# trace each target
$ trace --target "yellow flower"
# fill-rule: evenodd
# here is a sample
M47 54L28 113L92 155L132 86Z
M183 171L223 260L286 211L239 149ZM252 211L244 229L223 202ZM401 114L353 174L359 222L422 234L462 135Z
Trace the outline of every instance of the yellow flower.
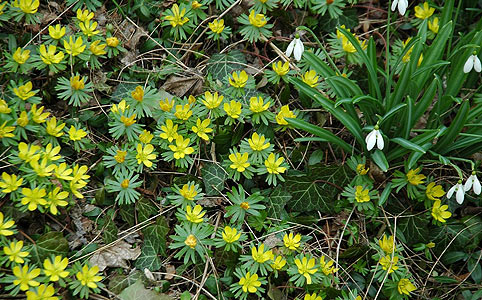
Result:
M62 131L66 124L64 123L59 123L61 124L57 125L57 120L55 116L54 116L46 122L46 132L50 135L55 137L59 137L63 135L64 134Z
M428 248L432 248L435 247L435 243L434 242L430 242L426 244L427 249Z
M73 41L72 36L69 36L69 41L68 43L65 39L64 42L64 46L65 50L69 55L76 56L80 54L85 50L86 46L87 45L83 45L83 42L82 37L78 37L75 42Z
M79 9L76 12L76 16L79 21L82 22L89 21L94 17L94 13L87 10L81 11L83 10Z
M101 278L103 277L96 275L99 271L99 267L95 266L89 269L88 265L84 265L81 272L78 272L76 275L77 281L78 279L81 283L83 285L93 289L97 288L97 286L96 282L98 282L103 279Z
M71 175L73 171L71 168L68 168L66 163L62 163L55 167L55 169L54 174L56 178L69 181L73 179L73 177L69 175Z
M284 119L287 118L294 118L297 116L291 111L290 110L288 105L283 105L285 106L282 106L279 113L278 114L277 113L276 120L279 125L288 125L288 122Z
M256 27L260 28L266 25L267 23L267 21L264 15L262 14L256 14L254 10L251 10L249 17L249 20L250 24Z
M405 63L409 62L410 61L412 52L414 47L412 46L406 53L401 60ZM411 38L410 36L406 41L402 42L402 44L405 48L409 42L410 42ZM423 54L421 54L418 61L417 66L421 66L420 65L423 60Z
M218 93L216 92L213 94L212 94L208 91L206 91L204 95L205 95L205 100L202 100L202 102L207 108L211 110L216 108L219 107L219 106L223 100L224 97L221 95L218 96Z
M426 194L427 198L434 201L438 200L445 195L445 191L443 189L441 185L435 185L435 182L430 182L432 183L429 183L426 189Z
M124 179L121 183L121 185L120 183L121 188L126 189L129 187L129 183L130 183L129 179Z
M316 293L312 293L314 294L309 295L311 294L306 294L304 298L304 300L322 300L322 297L317 295Z
M169 21L172 27L181 26L183 26L185 23L189 21L189 18L185 17L186 13L186 8L183 8L180 12L177 4L172 5L172 15L165 16L165 20Z
M0 188L3 188L2 192L5 193L10 193L17 190L22 184L23 182L23 178L18 178L17 180L17 176L15 174L9 175L8 173L4 172L2 174L2 181L0 181Z
M310 86L311 87L315 88L318 84L319 76L318 77L315 70L310 70L306 72L302 77L303 82Z
M68 202L63 199L65 199L69 196L69 192L65 191L60 192L60 188L56 186L56 188L49 192L47 196L47 205L49 208L50 212L54 215L58 214L58 210L57 206L64 207L68 205Z
M279 157L276 161L276 157L274 153L271 153L265 161L264 163L268 173L273 174L280 174L285 172L286 171L286 167L281 167L282 162L283 164L284 159L283 157Z
M30 165L31 167L39 177L47 177L53 174L51 172L55 170L56 166L53 164L51 164L47 166L48 160L48 159L44 157L41 162L42 163L39 163L39 159L35 159L30 161Z
M95 40L97 41L92 42L89 48L89 49L94 55L98 56L103 55L107 53L105 50L106 44L100 44L100 40Z
M40 4L39 0L15 0L13 4L14 7L20 8L23 13L28 14L35 14L38 10L39 4Z
M0 139L3 138L14 137L14 134L10 133L16 128L13 126L6 126L7 122L6 120L0 127Z
M41 147L36 145L29 145L23 142L20 142L18 146L19 153L18 156L19 158L27 163L33 160L37 159L41 156L39 154L35 155L34 155L37 151L41 149Z
M361 175L366 175L370 169L365 167L365 164L358 164L356 168L358 174Z
M34 280L35 278L39 276L41 270L38 268L33 269L29 272L29 266L27 265L22 266L24 267L17 266L13 267L13 275L17 278L13 282L14 285L19 285L21 291L25 291L29 289L30 286L35 287L40 285L40 283Z
M257 289L257 288L261 286L261 282L258 279L258 275L256 274L251 275L248 271L245 276L241 278L238 284L241 286L244 293L256 293Z
M213 22L208 23L208 25L212 32L216 33L217 34L221 34L225 27L224 24L224 20L222 19L218 20L214 20Z
M28 116L26 111L22 111L20 115L17 119L17 125L22 126L20 127L25 127L29 122Z
M170 142L171 142L178 137L177 128L178 130L178 125L174 125L173 121L169 119L166 120L166 125L162 125L161 128L162 132L163 131L160 135L161 138L169 141Z
M430 8L428 2L425 2L424 1L423 6L416 6L415 9L415 16L418 18L423 20L428 18L432 16L435 10L435 8Z
M119 39L116 37L110 37L106 38L106 40L107 46L112 47L117 47L119 44Z
M355 196L355 200L360 203L366 202L370 201L369 189L365 189L361 186L356 186Z
M176 145L169 145L169 147L174 153L173 155L176 160L184 158L186 155L190 155L194 152L194 148L189 146L190 139L188 138L184 139L183 136L179 135L176 138Z
M416 287L411 283L409 279L404 278L400 280L397 286L399 294L404 295L402 294L409 295L410 295L411 292L416 290Z
M11 110L8 106L8 104L5 100L1 99L0 100L0 113L8 114L12 111Z
M67 29L59 24L56 24L58 25L48 27L49 34L52 39L58 40L62 38L65 34Z
M254 245L251 249L252 257L254 261L261 264L267 261L275 259L274 258L274 256L271 250L264 251L265 246L262 242L257 249Z
M193 201L197 195L198 194L195 188L195 185L192 185L184 184L182 188L182 189L179 190L180 195L186 199L186 200Z
M271 264L271 267L275 270L280 270L286 265L286 261L282 256L278 256L273 260L273 264Z
M232 79L230 76L228 80L230 84L230 85L236 88L242 88L245 86L246 86L248 79L248 75L243 69L238 75L238 72L233 72L232 74Z
M43 272L44 272L46 276L50 277L49 280L53 282L55 282L62 278L69 276L69 271L64 270L67 268L69 262L68 258L63 258L59 255L54 257L53 261L50 259L45 259L43 265Z
M43 284L38 287L37 291L34 291L30 290L26 292L27 300L58 300L58 297L54 296L53 296L55 292L55 288L51 285L47 285Z
M234 119L235 119L239 118L242 111L242 106L241 102L238 102L234 100L231 100L230 103L224 103L224 107L223 105L224 110L227 114L229 116Z
M57 54L56 51L57 47L53 45L49 45L47 50L46 46L42 44L40 47L39 51L40 53L40 57L45 64L47 65L56 64L60 63L63 59L64 57L64 53L60 51Z
M21 50L23 49L19 47L14 53L13 55L13 59L19 64L21 65L25 63L30 57L30 50Z
M192 249L194 249L195 248L197 244L197 240L195 236L192 234L190 234L186 239L184 243Z
M386 235L383 235L383 238L378 241L380 247L385 253L389 254L393 252L395 248L394 247L394 237L390 235L388 239Z
M301 239L301 235L299 234L294 235L293 233L288 233L290 234L285 234L283 238L284 246L289 249L292 250L296 250L299 248Z
M117 163L123 163L125 160L127 153L127 151L117 150L115 157L114 155L114 159L115 159Z
M119 102L119 104L115 105L117 104L112 105L111 110L112 112L117 113L119 112L119 109L122 113L126 112L124 111L130 107L125 100L123 100Z
M209 126L211 121L210 119L206 119L201 122L202 121L198 118L196 122L196 126L192 126L192 131L195 133L201 138L206 141L210 140L207 134L213 132L213 129L208 127Z
M21 99L23 100L27 100L28 99L36 94L36 92L32 91L32 88L33 86L31 81L30 81L25 84L13 89L14 93Z
M315 267L315 260L316 259L312 258L308 260L307 257L303 257L302 260L298 259L299 258L295 259L295 263L298 269L299 274L303 275L306 279L307 280L307 284L311 284L312 282L311 275L315 274L318 271Z
M390 255L386 255L388 256L381 257L379 261L380 265L381 265L383 270L388 271L388 274L392 273L399 268L398 267L396 265L398 261L398 256L394 256L392 261Z
M201 4L197 1L193 1L191 5L192 9L195 10L201 7L203 5Z
M37 109L37 104L33 104L31 108L32 118L33 121L38 124L45 122L47 117L51 114L47 112L43 113L44 107L45 106L42 106Z
M256 97L251 97L250 100L250 110L255 113L259 113L265 111L269 108L271 102L269 100L265 105L263 98L260 96Z
M247 202L242 202L240 205L240 207L244 209L244 210L248 210L250 207L249 203Z
M133 115L129 117L123 116L122 115L120 119L123 124L127 127L128 127L134 124L135 122L136 124L135 116L136 118L136 114L133 114Z
M420 173L420 168L418 168L414 170L408 170L410 171L406 174L408 182L411 184L416 186L423 183L423 179L427 178L426 177L426 176L422 174L418 174L419 171Z
M90 176L85 174L88 170L87 166L74 165L73 172L74 181L81 181L81 182L86 184L87 183L83 180L86 180L90 178Z
M30 254L28 253L30 252L22 251L23 245L23 241L20 241L16 242L11 242L8 247L6 246L3 247L3 250L6 256L8 256L9 260L13 262L18 264L22 264L24 263L24 259L22 259L26 257Z
M91 22L90 20L86 20L86 21L79 23L79 26L84 35L88 36L89 37L96 35L100 32L99 30L95 30L97 27L98 23L96 22Z
M43 153L43 158L53 161L59 160L61 157L60 155L56 155L60 152L61 148L60 146L53 147L53 146L50 142L45 148L44 152Z
M153 164L151 160L152 160L156 159L157 155L151 152L155 151L154 150L154 146L152 144L148 144L143 147L142 148L142 144L137 144L136 148L137 152L136 158L139 165L142 163L143 164L148 168L152 167Z
M166 99L160 101L159 103L161 110L163 110L165 112L170 112L174 106L175 102L175 101L173 98L171 102L168 98L164 98Z
M202 211L202 207L200 205L196 205L193 210L189 204L186 208L186 212L185 216L188 221L192 223L202 223L203 221L203 216L204 216L206 212L204 211Z
M429 30L430 30L435 34L437 34L439 30L439 19L440 18L436 17L432 20L429 20L428 22L428 26Z
M231 169L235 169L239 172L243 172L251 165L248 161L248 153L246 152L242 154L240 153L230 153L229 158L232 163L230 166Z
M190 105L188 104L183 105L176 105L174 114L178 119L186 121L187 120L191 117L193 113L191 109L190 111Z
M81 128L77 129L72 125L71 126L68 133L69 133L69 136L70 140L75 141L79 141L87 135L87 132L82 129Z
M44 190L46 189L41 189L37 187L32 190L28 188L23 188L21 193L25 196L22 199L22 205L27 205L28 203L28 210L32 211L36 210L38 205L43 205L47 204L47 202L44 198L47 194L48 193Z
M222 237L225 242L229 244L233 243L239 240L241 236L241 233L238 233L236 228L232 228L228 226L226 226L223 231L222 233Z
M278 63L273 63L272 66L273 71L280 76L282 76L286 75L289 71L289 63L287 60L284 64L280 61L276 62Z
M85 85L84 78L77 75L70 78L70 84L73 90L81 90L85 88Z
M451 212L447 211L448 207L448 205L441 205L441 201L440 200L436 200L434 203L431 213L434 219L443 223L445 223L447 219L451 217Z
M334 261L332 260L327 261L329 262L325 262L325 256L322 256L320 259L320 268L322 272L326 275L333 274L338 271L338 268L333 267Z
M143 100L144 95L144 91L142 87L140 85L136 87L135 90L131 92L131 94L132 98L139 102L142 102Z
M143 130L143 132L139 135L139 139L142 143L146 144L150 143L154 136L151 132L147 130Z
M188 99L188 103L191 105L195 103L196 102L196 98L192 95L189 95Z
M255 131L252 136L248 141L250 148L255 151L262 151L270 147L270 143L268 142L265 143L265 139L264 135L260 136L259 136Z
M9 220L5 222L4 221L4 216L2 212L0 212L0 235L5 236L10 236L14 234L15 233L11 230L7 230L10 228L13 226L14 226L15 222L13 220Z

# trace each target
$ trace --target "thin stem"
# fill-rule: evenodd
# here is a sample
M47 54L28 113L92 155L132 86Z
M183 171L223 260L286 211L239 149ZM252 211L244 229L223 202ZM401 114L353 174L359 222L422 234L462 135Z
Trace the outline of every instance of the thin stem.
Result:
M386 74L388 77L388 79L386 87L386 92L385 99L389 99L390 97L391 86L392 82L392 78L390 75L390 53L389 49L390 41L390 36L391 16L391 8L390 10L392 0L389 0L388 7L387 11L388 11L387 29L386 46Z

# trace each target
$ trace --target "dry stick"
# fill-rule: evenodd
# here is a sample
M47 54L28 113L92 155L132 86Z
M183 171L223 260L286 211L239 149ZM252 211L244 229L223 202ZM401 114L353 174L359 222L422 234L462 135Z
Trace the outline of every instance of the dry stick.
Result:
M206 280L209 262L208 258L206 261L204 270L202 278L200 284L196 293L193 299L196 300L197 300L200 294L201 290L201 289L204 285ZM221 212L218 212L217 218L213 234L211 236L211 241L215 237L217 229L218 228L221 217ZM208 245L208 249L211 250L212 246L211 244L209 247Z
M199 287L205 294L206 292L206 295L215 300L219 300L214 296L209 292L209 291L202 287L198 283L193 280L180 275L173 274L169 273L161 272L152 272L153 274L166 275L167 275L180 278L189 282Z
M339 260L339 255L342 239L343 241L343 235L345 231L353 213L355 210L355 208L353 208L350 214L347 219L344 227L342 233L341 233L339 242L337 246L336 255L336 264L335 268L339 268L338 262Z

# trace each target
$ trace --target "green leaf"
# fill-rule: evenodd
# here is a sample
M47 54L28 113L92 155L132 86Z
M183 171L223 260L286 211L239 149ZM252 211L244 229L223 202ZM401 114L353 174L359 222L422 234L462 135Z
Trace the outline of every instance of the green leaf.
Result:
M458 135L462 130L465 125L466 120L470 109L469 101L464 101L460 108L455 117L448 128L446 133L437 143L434 150L442 154L447 154L446 150L448 146L454 142Z
M458 283L458 280L455 279L450 277L444 276L434 276L436 277L432 277L434 278L436 282L443 283Z
M145 288L141 280L137 280L134 284L126 288L122 292L118 297L123 300L140 300L138 299L145 300L173 300L173 298L166 294L161 294L149 289Z
M141 255L137 259L135 263L136 268L142 270L146 268L151 271L156 271L160 269L161 265L161 261L158 255L157 248L159 247L157 242L153 239L149 239L145 238L141 251Z
M136 209L138 216L138 222L142 222L146 220L150 217L154 215L158 212L158 209L149 199L142 197L137 201L136 205Z
M44 260L52 255L57 255L66 256L69 250L68 242L63 236L62 232L48 232L40 237L33 246L31 252L31 257L37 264L42 265Z
M288 209L292 211L303 212L318 210L325 213L333 213L337 195L341 192L338 187L343 187L349 182L353 175L350 170L346 165L340 166L336 165L328 166L321 165L316 167L310 168L308 174L295 175L287 176L284 186L287 191L291 194L292 198L287 204Z
M383 152L377 149L376 151L371 154L371 158L383 172L387 172L389 167L388 161L387 160Z
M245 67L242 65L247 63L244 54L238 50L234 50L226 54L222 53L213 54L207 63L207 72L213 76L214 78L222 81L230 74L234 71L243 69Z
M386 202L393 188L392 189L392 184L391 182L387 184L380 197L378 201L378 205L381 206Z
M428 227L430 221L425 217L417 216L411 216L409 217L401 218L397 226L397 230L402 232L407 244L411 245L422 242L426 242L430 239L427 239L429 235L429 225Z
M116 240L117 240L118 229L115 223L110 215L105 215L104 220L105 224L103 228L103 240L105 244L108 244Z
M426 153L426 150L422 147L405 139L401 138L392 138L391 141L396 143L405 148L409 150L415 151L423 153Z
M119 214L121 217L129 226L133 226L135 223L135 207L131 205L120 205Z
M285 208L286 203L292 198L291 194L287 191L280 185L273 190L267 199L269 204L268 207L268 215L274 218L284 220L287 215Z
M215 163L207 163L202 167L201 171L201 175L204 182L205 191L207 196L213 196L217 195L224 190L224 184L227 177L226 172L223 167Z
M139 279L144 277L143 273L139 270L137 270L132 273L128 275L120 274L116 274L111 277L108 285L108 289L112 292L117 295L121 293L124 289L133 284Z
M462 251L451 251L446 253L445 253L442 258L442 260L444 263L445 264L452 264L459 261L463 259L467 259L469 255L466 253Z
M161 256L166 256L166 249L167 245L166 242L166 238L169 231L169 226L166 220L163 216L157 217L157 219L155 224L146 227L146 228L142 229L142 233L144 234L145 241L147 240L151 241L151 245L155 246L156 253L163 255Z

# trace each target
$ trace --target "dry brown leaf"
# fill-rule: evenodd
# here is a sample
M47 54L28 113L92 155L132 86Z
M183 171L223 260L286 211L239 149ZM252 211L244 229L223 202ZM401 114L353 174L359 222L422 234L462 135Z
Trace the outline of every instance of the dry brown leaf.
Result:
M174 276L172 275L176 274L176 270L174 266L169 264L166 267L166 273L165 278L166 280L170 280L174 278Z
M138 258L141 253L140 247L132 248L131 245L124 241L119 241L119 242L110 247L96 253L90 258L90 264L98 266L100 271L102 271L107 267L117 267L128 268L127 260L134 260Z
M175 76L170 76L164 84L162 88L167 91L171 92L179 97L182 97L188 95L196 95L200 93L204 82L203 78L198 76L185 77Z

